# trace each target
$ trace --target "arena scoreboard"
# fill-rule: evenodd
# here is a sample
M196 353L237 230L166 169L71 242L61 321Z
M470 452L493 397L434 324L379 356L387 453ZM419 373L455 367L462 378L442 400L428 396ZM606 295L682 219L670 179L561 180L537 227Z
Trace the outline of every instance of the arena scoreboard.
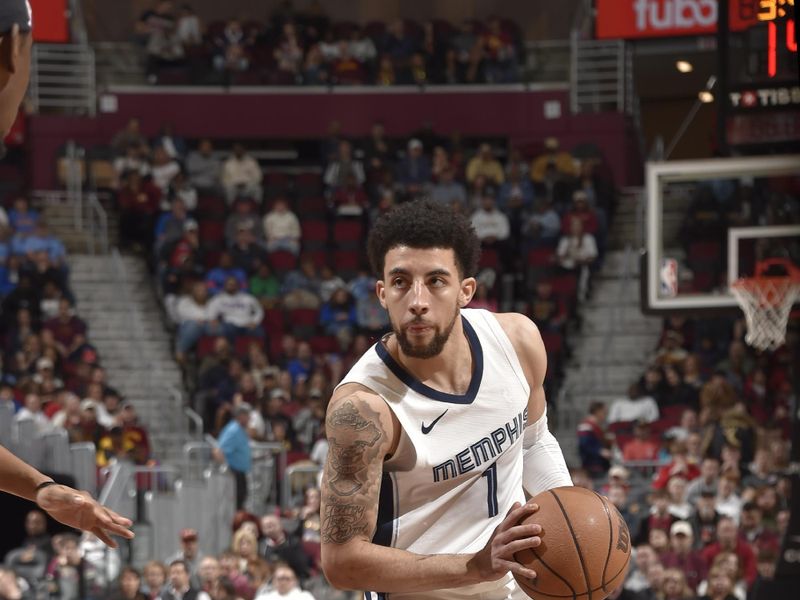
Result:
M800 88L798 60L795 0L732 0L729 6L730 11L729 48L727 90L723 90L726 97L726 136L729 146L762 148L766 145L781 147L797 147L800 143Z

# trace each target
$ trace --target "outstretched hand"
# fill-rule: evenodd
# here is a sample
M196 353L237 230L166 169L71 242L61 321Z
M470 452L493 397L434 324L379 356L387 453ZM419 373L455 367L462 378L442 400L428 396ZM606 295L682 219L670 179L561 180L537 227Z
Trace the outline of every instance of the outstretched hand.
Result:
M528 503L522 505L515 503L501 524L497 527L488 543L474 558L484 581L496 580L508 573L531 579L536 578L536 572L517 562L514 558L515 553L525 549L538 547L541 543L540 535L543 529L537 524L519 524L524 518L536 512L539 508L538 504Z
M113 548L117 547L116 542L109 536L116 535L131 540L135 535L130 529L132 521L120 515L100 504L85 491L81 491L62 485L50 485L39 490L36 496L36 503L51 516L58 521L71 527L90 532L96 536L107 545Z

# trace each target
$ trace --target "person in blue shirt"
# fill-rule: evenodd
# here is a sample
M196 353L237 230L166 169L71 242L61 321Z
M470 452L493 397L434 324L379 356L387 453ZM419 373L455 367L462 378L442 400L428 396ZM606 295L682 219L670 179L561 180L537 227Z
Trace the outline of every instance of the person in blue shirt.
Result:
M32 234L39 219L39 213L30 208L27 197L21 196L14 201L14 207L8 212L9 224L16 233L27 234Z
M225 288L225 283L228 278L233 278L237 280L240 290L248 290L248 284L247 275L244 270L238 267L234 266L232 257L230 253L226 251L220 254L218 266L212 269L207 273L205 281L210 297L220 292Z
M252 460L249 437L247 427L253 407L246 403L242 403L232 407L233 417L221 431L218 441L219 446L215 450L215 457L218 462L225 462L235 478L236 484L236 507L238 511L243 508L247 497L247 475L252 467Z

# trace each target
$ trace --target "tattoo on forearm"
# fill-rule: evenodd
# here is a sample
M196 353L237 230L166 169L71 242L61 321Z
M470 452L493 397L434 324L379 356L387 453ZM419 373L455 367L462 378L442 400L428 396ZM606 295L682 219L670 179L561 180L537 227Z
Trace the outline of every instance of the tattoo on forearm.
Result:
M328 415L326 425L329 444L329 451L322 484L323 500L321 527L321 536L324 543L343 544L358 536L370 537L374 526L375 512L374 504L380 487L379 455L386 433L381 424L380 415L365 403L355 399L345 401Z
M367 527L364 520L365 507L355 504L347 504L339 503L331 496L326 506L321 529L323 542L341 544L346 543L358 534L367 533Z
M333 490L339 495L348 496L357 492L362 488L361 473L367 466L365 456L369 449L373 447L381 437L382 433L373 422L363 418L351 401L347 401L330 415L327 425L329 438L329 446L331 471L328 482ZM348 444L340 444L337 440L337 434L348 437Z

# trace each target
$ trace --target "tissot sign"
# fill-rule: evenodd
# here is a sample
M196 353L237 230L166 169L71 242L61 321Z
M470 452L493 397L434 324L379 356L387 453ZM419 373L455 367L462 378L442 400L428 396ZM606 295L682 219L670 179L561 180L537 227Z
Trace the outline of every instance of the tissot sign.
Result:
M597 38L636 38L712 34L716 31L717 17L717 0L596 0L597 14ZM744 29L755 21L758 4L756 0L739 0L731 5L730 26L732 30Z

